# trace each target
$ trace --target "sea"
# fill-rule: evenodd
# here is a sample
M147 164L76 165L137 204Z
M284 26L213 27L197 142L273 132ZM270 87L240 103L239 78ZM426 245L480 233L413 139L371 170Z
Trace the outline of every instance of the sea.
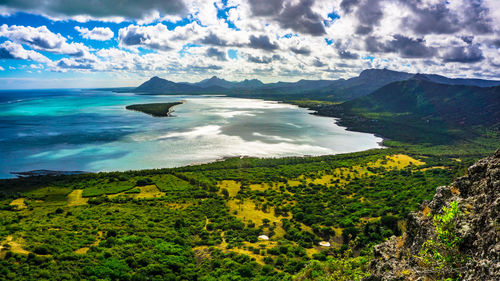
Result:
M120 171L156 168L166 168L215 161L228 157L240 157L245 156L270 158L293 156L316 156L360 151L380 147L381 139L371 134L349 131L335 123L337 119L312 115L310 110L284 103L259 99L236 98L221 96L163 95L142 95L131 93L117 93L110 91L81 89L0 91L0 178L15 177L12 173L43 169L61 171ZM127 105L145 103L172 102L184 101L184 103L175 107L171 117L157 118L143 113L124 109Z

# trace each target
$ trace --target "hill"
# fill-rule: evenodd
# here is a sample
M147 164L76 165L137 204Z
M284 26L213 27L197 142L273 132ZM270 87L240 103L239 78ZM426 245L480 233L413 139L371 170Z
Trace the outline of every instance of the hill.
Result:
M217 93L223 93L226 89L216 85L209 85L205 87L201 87L193 85L186 83L178 83L164 79L155 76L153 77L136 88L131 91L136 93L151 94L194 94Z
M397 81L382 87L370 94L341 104L317 103L305 103L301 105L316 110L317 114L340 118L339 124L353 130L378 134L385 138L384 145L401 147L409 147L420 151L427 148L434 153L442 153L446 154L455 153L457 149L470 154L489 152L497 148L500 131L500 86L483 88L474 86L440 84L427 80L418 74L410 79L403 81Z
M473 86L438 84L416 76L411 79L392 83L381 88L368 95L343 104L344 109L354 110L360 112L372 112L394 114L407 114L426 121L430 120L443 121L451 125L464 126L483 125L490 126L500 123L500 86L484 88Z

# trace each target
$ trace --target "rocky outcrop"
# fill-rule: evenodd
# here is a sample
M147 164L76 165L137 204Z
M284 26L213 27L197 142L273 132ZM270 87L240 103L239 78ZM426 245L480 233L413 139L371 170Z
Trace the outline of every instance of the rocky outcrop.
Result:
M444 206L453 201L457 201L461 214L455 223L457 233L462 239L458 249L461 255L467 256L467 260L461 268L456 269L461 275L461 280L500 280L500 149L493 156L480 160L469 168L467 175L459 178L452 185L438 187L435 195L431 201L422 203L420 210L409 215L407 221L407 229L403 237L393 237L387 241L374 247L374 259L371 263L370 268L371 275L362 280L381 280L385 281L406 280L432 280L433 273L425 270L419 261L418 256L424 242L435 235L435 228L431 214L439 214Z

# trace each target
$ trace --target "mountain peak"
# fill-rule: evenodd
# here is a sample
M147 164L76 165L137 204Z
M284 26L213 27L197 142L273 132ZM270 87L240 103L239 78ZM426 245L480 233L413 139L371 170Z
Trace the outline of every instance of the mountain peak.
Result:
M420 73L418 73L414 75L410 78L412 79L419 80L429 81L433 81L428 77L428 75Z

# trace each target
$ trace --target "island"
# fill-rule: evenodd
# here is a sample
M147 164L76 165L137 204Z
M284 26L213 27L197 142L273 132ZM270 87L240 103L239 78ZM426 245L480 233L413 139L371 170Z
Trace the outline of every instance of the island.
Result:
M172 108L177 105L182 104L185 102L183 101L179 102L165 103L155 103L141 104L137 104L126 106L126 109L129 110L137 111L150 115L154 117L170 117L170 113L172 112Z

